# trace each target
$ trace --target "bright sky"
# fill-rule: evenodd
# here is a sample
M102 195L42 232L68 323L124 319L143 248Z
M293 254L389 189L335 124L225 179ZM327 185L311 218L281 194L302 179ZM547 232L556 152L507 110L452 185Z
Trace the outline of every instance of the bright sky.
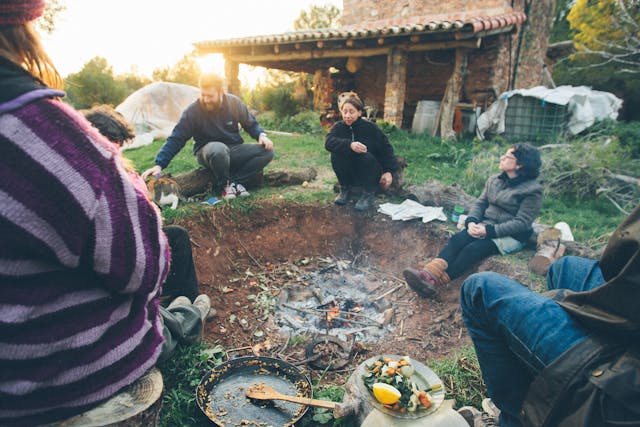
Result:
M57 15L54 32L50 35L42 34L45 47L62 76L79 71L86 62L97 56L105 58L117 74L135 72L150 76L155 68L173 65L193 49L192 43L200 41L259 35L274 34L292 30L294 21L302 10L306 10L312 5L334 5L341 9L343 0L101 0L60 0L67 8ZM223 73L222 68L215 70ZM215 67L221 67L221 61Z

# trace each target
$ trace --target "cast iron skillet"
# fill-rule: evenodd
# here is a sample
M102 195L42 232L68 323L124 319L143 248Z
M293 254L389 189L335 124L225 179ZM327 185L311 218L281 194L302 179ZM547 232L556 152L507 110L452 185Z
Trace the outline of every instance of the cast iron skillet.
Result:
M207 417L217 425L223 427L239 426L243 420L263 425L282 426L291 426L302 417L307 410L307 406L285 401L252 401L245 396L245 390L255 384L265 384L284 394L306 397L312 397L311 382L297 367L279 359L263 357L242 357L227 361L215 367L203 377L196 389L196 400L199 407Z

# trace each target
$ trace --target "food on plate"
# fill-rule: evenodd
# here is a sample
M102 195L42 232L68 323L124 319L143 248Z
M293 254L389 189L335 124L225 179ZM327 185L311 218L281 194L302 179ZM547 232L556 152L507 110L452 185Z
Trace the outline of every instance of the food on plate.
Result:
M433 399L429 393L441 389L443 384L430 384L425 390L420 390L411 377L416 373L408 355L397 360L387 357L381 357L375 360L369 365L365 365L365 373L362 378L366 386L373 394L377 401L381 403L388 409L402 413L426 410L432 406Z
M374 383L372 387L373 394L380 403L387 404L391 405L396 403L400 399L401 395L400 391L393 386L389 384L383 383Z

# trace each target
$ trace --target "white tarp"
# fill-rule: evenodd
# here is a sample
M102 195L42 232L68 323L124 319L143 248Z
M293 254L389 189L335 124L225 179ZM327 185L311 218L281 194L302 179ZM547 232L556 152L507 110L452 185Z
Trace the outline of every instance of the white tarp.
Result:
M483 113L477 119L477 135L480 139L484 139L484 134L488 131L493 134L500 134L505 132L505 116L509 98L514 95L537 98L545 102L561 105L566 105L569 115L567 126L569 132L574 135L579 133L591 126L597 121L605 119L617 120L618 112L622 105L622 100L609 92L597 91L585 86L562 86L552 89L541 86L528 89L523 89L506 92Z
M154 139L165 138L169 135L186 107L196 100L199 95L199 89L188 85L165 82L154 82L134 92L115 108L135 127L136 137L133 143L125 145L122 149L128 149L152 143Z

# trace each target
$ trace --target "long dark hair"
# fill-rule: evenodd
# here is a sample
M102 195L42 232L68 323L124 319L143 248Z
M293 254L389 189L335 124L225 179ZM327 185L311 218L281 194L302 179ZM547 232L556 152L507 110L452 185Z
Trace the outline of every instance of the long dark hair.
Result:
M519 143L512 146L513 154L516 158L517 163L520 167L517 172L518 176L528 179L534 179L539 176L541 164L541 158L539 150L534 146L527 143Z

